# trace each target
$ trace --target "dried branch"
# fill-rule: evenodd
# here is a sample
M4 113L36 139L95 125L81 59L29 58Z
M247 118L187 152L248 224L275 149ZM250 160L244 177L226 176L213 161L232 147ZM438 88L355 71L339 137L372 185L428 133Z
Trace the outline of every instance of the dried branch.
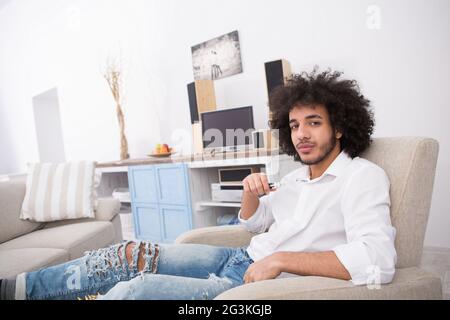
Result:
M122 75L119 64L114 60L108 59L107 63L103 76L106 80L108 84L114 99L116 103L116 112L119 124L120 134L120 143L121 147L120 160L129 159L128 149L128 145L127 140L125 134L125 126L124 117L121 105L122 91Z

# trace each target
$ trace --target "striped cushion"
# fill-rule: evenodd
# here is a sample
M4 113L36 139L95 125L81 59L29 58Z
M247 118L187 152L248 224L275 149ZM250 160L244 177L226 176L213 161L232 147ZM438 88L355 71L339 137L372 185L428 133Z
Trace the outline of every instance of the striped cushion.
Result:
M21 211L20 218L24 220L28 220L40 222L54 221L67 219L90 218L94 218L94 203L95 199L94 188L94 182L95 162L85 161L75 162L57 164L47 163L36 163L28 165L28 173L26 187L26 192Z

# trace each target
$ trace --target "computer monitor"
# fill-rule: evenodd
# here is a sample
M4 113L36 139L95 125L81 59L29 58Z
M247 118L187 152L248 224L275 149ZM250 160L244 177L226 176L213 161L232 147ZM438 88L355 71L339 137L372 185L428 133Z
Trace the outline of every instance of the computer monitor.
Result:
M254 123L252 106L245 106L247 107L232 108L201 113L203 147L205 151L210 151L214 150L215 152L234 151L240 150L248 148L252 145L252 133L254 130Z

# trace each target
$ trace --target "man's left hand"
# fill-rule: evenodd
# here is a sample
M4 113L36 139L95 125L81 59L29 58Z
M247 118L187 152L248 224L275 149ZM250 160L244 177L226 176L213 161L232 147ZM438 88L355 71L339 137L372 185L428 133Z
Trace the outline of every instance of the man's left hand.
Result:
M269 279L273 279L280 275L281 271L280 263L278 255L276 253L266 257L261 260L250 265L244 275L244 282L247 283Z

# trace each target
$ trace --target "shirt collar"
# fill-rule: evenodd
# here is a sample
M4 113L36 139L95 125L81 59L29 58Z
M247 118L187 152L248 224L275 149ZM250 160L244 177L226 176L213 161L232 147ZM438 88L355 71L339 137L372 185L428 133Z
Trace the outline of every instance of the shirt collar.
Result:
M336 177L342 174L347 165L352 161L352 159L346 152L342 151L340 153L324 173L323 175L327 174L332 175Z
M342 151L340 153L334 160L321 176L315 179L319 180L323 177L327 175L331 175L337 177L343 173L345 168L352 160L350 156L346 152ZM300 181L310 181L310 173L309 166L306 165L299 169L299 174L297 180Z

